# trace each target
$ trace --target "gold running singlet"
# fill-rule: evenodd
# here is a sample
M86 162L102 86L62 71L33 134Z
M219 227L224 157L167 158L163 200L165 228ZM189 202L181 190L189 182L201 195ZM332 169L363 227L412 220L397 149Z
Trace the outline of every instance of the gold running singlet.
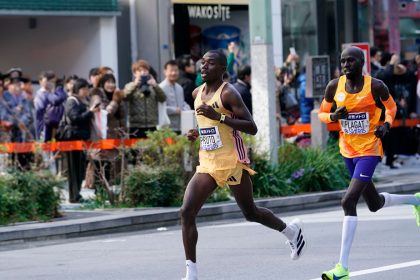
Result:
M378 125L382 110L378 108L371 92L371 84L372 78L369 76L364 76L364 82L363 89L357 93L347 93L345 87L347 77L343 75L340 77L334 99L338 107L342 106L346 106L348 113L348 118L339 120L341 128L339 142L340 152L344 157L351 158L363 156L383 156L382 142L374 133L375 127Z
M213 120L201 115L195 114L197 119L200 142L199 160L200 164L195 171L198 173L207 173L215 180L218 186L233 185L239 185L242 177L242 171L245 169L250 175L254 175L255 171L246 166L249 162L247 151L239 132L227 125L219 122L219 120ZM204 103L213 107L216 112L235 118L232 112L223 107L221 99L221 93L226 83L225 81L218 89L210 100L202 102L202 93L206 85L205 83L199 88L198 93L195 99L194 104L195 110Z

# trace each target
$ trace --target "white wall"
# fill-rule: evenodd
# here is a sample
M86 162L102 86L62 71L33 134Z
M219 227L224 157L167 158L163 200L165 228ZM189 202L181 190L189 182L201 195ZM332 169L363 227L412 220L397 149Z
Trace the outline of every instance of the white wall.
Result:
M99 17L36 17L36 27L30 30L28 17L0 17L0 23L2 34L2 39L0 43L0 71L4 72L13 67L19 67L23 68L24 73L30 75L33 80L37 79L39 73L43 70L54 70L59 76L75 74L86 78L90 68L101 65L100 36L100 31Z
M100 47L101 45L100 52L101 55L100 60L100 66L107 66L113 69L115 76L118 80L118 60L117 37L117 25L116 17L101 17L100 20Z

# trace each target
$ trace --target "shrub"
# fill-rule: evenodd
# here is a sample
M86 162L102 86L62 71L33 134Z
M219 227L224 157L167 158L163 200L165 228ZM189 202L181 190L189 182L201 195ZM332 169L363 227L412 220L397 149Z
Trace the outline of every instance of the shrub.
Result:
M344 163L336 147L330 147L324 151L310 147L302 149L293 144L285 144L279 150L279 168L281 168L288 178L288 182L299 192L307 192L333 190L341 189L346 187L348 183L348 174Z
M132 171L126 182L126 202L130 207L145 206L177 206L181 204L182 196L184 188L184 181L182 178L182 170L173 166L152 166L154 167L146 166L141 166Z
M138 142L135 148L139 150L140 155L142 164L150 166L177 165L182 164L184 155L184 150L189 148L191 144L184 135L178 135L169 128L147 133L148 138Z
M298 192L303 192L324 191L341 189L346 187L348 183L348 176L346 168L341 157L336 149L330 148L324 151L319 149L309 148L300 149L294 145L286 145L279 150L279 169L283 166L288 177L288 182L294 186ZM292 159L296 156L295 160Z
M347 170L336 145L329 145L325 151L308 147L309 148L300 148L294 144L283 144L278 151L278 166L272 166L266 156L259 155L253 152L252 154L253 162L253 168L257 173L252 179L254 186L254 193L257 197L278 196L283 196L302 192L325 191L341 189L345 188L348 184L349 176Z
M253 184L253 191L256 197L284 196L288 195L294 192L291 185L287 183L287 179L281 169L271 165L271 164L267 157L261 155L253 154L252 168L258 173L251 177Z
M60 197L55 188L62 184L49 174L45 173L24 172L18 171L14 171L7 175L0 176L0 223L5 224L13 222L19 222L31 220L47 220L58 216L58 209L60 201Z
M218 187L207 200L206 202L208 203L217 202L227 201L231 200L230 193L230 189L227 187Z

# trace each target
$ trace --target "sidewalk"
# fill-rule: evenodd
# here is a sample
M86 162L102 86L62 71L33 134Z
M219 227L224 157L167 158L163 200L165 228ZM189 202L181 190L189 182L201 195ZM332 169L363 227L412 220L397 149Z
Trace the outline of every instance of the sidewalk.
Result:
M179 213L179 208L146 208L91 210L76 210L81 205L73 204L62 204L63 217L55 219L51 222L32 222L0 227L0 244L13 243L20 243L26 241L78 237L100 234L157 228L178 225L180 224ZM404 164L398 169L391 169L379 163L375 174L375 184L379 192L402 193L414 193L420 191L420 158L412 157L404 157L400 159ZM289 211L313 209L329 206L339 206L341 198L345 191L340 191L312 193L278 198L260 199L256 200L256 205L267 207L276 213L283 213ZM234 201L224 203L206 204L200 212L198 221L212 221L242 217L242 213Z

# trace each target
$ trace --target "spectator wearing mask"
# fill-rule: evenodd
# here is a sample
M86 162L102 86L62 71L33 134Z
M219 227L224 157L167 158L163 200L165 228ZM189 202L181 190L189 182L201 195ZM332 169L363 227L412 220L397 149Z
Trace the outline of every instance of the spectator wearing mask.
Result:
M242 65L238 70L238 78L234 86L236 89L240 94L246 106L251 114L252 114L252 105L251 84L251 67L248 65Z
M101 109L97 106L91 106L89 109L87 98L89 94L89 83L84 79L77 79L74 84L74 88L73 95L67 99L65 107L65 115L74 133L71 133L75 136L70 140L88 140L90 137L90 125L95 113ZM69 200L73 203L79 202L81 198L80 191L82 182L85 176L86 164L86 157L84 151L74 150L67 153L68 174L69 192Z
M177 82L179 76L179 72L178 65L175 60L171 60L165 63L164 70L165 80L159 84L166 96L167 108L167 113L169 117L170 121L170 128L179 134L181 131L181 125L180 121L181 113L184 109L190 109L188 104L184 100L184 92L182 87Z
M183 55L177 59L178 64L179 68L179 78L177 82L182 86L184 93L184 99L187 104L192 108L194 107L194 100L192 96L192 92L193 92L196 86L195 85L196 74L195 73L195 64L191 56L192 55Z
M34 102L36 120L36 138L44 141L45 142L51 141L55 137L55 133L57 129L64 112L64 104L67 98L67 94L62 87L56 87L56 76L54 72L51 71L41 72L39 79L40 88L37 92Z
M146 137L146 131L155 131L158 124L158 102L162 102L166 101L166 96L153 77L150 73L150 67L146 60L140 60L132 64L132 71L134 78L132 82L126 84L124 88L124 100L127 101L128 106L129 124L129 131L130 137L137 138L142 138Z

